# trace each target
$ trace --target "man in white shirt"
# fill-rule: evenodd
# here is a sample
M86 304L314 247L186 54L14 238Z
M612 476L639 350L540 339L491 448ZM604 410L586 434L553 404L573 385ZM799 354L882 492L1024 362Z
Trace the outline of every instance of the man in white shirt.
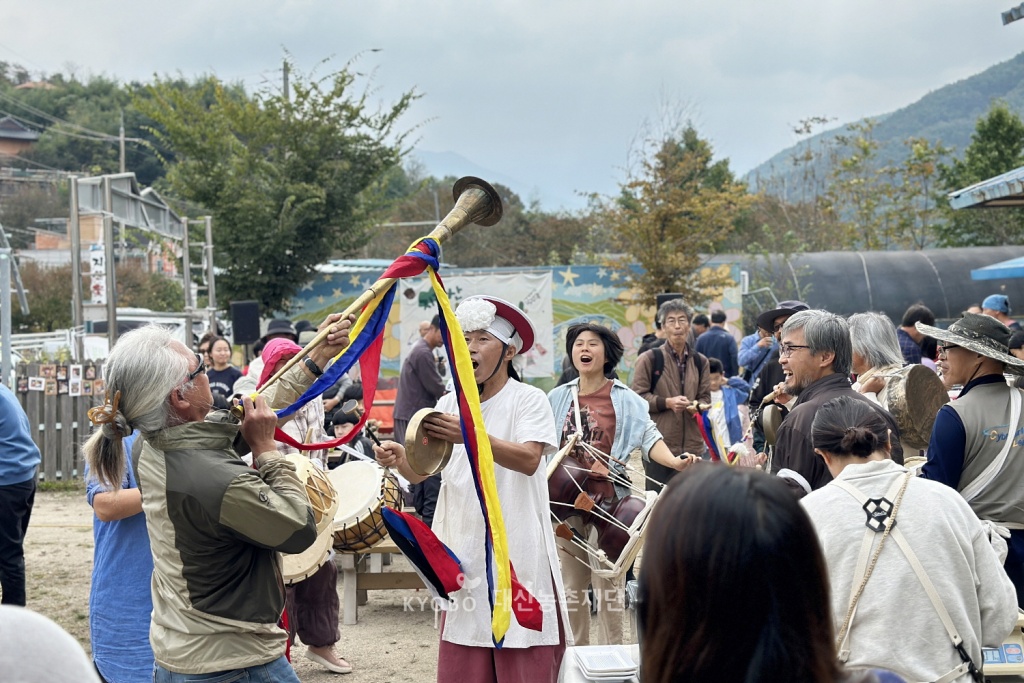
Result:
M538 600L544 612L541 631L524 629L513 619L500 650L493 645L484 552L485 527L459 421L456 393L443 396L436 406L442 414L424 419L427 434L456 444L449 463L442 473L442 483L432 530L460 559L466 582L455 594L443 621L438 658L438 683L503 683L556 681L566 645L562 625L567 622L564 593L550 522L545 457L556 449L554 419L545 393L520 381L511 360L531 347L535 336L531 321L513 305L496 297L478 296L463 300L456 312L467 342L480 395L481 411L494 457L496 486L507 533L510 560L520 582ZM425 479L410 469L403 446L389 441L375 449L380 465L397 467L400 474L414 484Z

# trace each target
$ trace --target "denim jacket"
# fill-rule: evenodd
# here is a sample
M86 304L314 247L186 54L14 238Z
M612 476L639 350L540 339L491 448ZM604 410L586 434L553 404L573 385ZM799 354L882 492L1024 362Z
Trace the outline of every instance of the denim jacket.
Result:
M650 449L663 437L650 417L648 403L621 381L614 379L611 393L611 398L616 420L611 456L623 462L627 462L633 449L641 448L644 460L648 460ZM548 395L555 419L557 433L556 440L561 444L561 429L572 405L572 387L579 385L579 377L566 384L556 387ZM617 471L625 474L624 466L613 461L610 466ZM615 486L619 495L625 495L619 486Z

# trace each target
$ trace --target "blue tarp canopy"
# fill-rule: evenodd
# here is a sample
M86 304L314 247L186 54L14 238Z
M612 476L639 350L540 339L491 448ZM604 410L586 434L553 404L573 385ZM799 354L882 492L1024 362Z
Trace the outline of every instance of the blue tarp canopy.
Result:
M1024 166L963 189L950 193L948 197L951 207L955 209L1011 206L1024 206Z
M971 270L971 276L972 280L989 280L1015 278L1024 278L1024 256L1000 262L980 268Z

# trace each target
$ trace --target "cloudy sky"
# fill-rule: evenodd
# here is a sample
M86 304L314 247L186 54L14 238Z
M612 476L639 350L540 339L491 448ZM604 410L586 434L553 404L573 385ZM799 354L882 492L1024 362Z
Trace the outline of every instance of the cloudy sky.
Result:
M375 96L386 103L411 87L423 94L403 123L418 127L418 150L455 153L507 183L525 198L542 198L546 209L580 207L578 192L612 193L624 177L630 150L645 127L657 131L669 112L685 111L736 172L743 173L795 141L791 126L811 115L833 116L840 124L897 109L940 87L1010 58L1024 48L1024 21L1002 27L1000 14L1017 0L858 0L836 1L529 0L477 2L393 0L175 0L171 2L95 0L6 0L0 4L0 59L20 63L34 72L77 71L134 80L164 74L214 73L225 80L241 80L253 88L281 82L281 58L286 49L305 72L327 57L338 67L358 54L357 70L371 76Z

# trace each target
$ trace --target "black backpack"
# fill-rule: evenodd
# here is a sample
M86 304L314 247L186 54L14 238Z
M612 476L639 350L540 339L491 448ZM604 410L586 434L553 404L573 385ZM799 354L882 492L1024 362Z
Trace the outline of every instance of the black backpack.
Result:
M657 347L644 353L653 353L652 362L652 368L650 390L652 393L656 386L664 370L664 352L658 352L661 347ZM706 356L694 350L696 364L698 372L698 385L708 363Z

